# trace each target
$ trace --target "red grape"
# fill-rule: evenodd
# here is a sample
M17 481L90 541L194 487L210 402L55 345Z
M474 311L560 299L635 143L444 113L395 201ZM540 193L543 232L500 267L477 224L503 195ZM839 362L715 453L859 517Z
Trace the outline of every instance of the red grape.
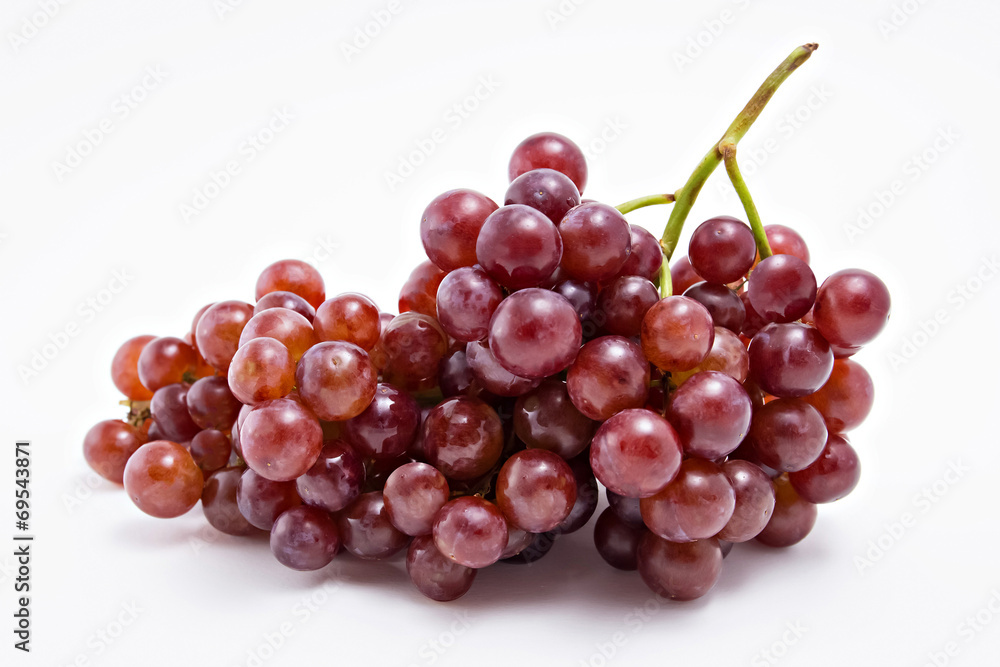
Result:
M644 317L641 329L642 348L648 360L661 370L670 372L690 370L704 361L712 347L714 339L714 325L710 313L703 305L692 299L682 296L671 296L659 301L651 307Z
M284 291L293 293L305 299L312 307L317 308L325 299L325 292L324 281L316 269L304 261L292 259L288 259L273 263L264 269L257 280L255 294L255 299L259 300L267 294L278 291Z
M735 506L735 491L721 467L712 462L694 458L683 460L676 478L654 496L641 499L640 508L644 523L656 534L673 542L688 542L710 538L718 533L726 526L733 514Z
M328 512L335 512L344 508L360 495L365 478L365 472L363 460L348 443L340 439L325 441L318 458L309 470L295 480L295 486L304 503L318 507Z
M425 418L423 428L423 447L429 462L451 480L472 480L485 474L496 464L500 457L503 445L503 430L499 416L492 408L480 400L466 397L456 397L445 400L432 409Z
M383 493L385 505L390 519L394 526L405 534L413 536L429 535L432 531L435 517L439 511L449 499L449 486L444 476L436 468L426 463L412 462L403 465L391 473L387 479Z
M823 451L817 460L802 470L789 473L788 478L791 485L804 500L813 503L822 503L833 502L849 494L856 486L860 478L860 462L856 452L843 436L831 433Z
M556 225L542 213L530 207L516 204L499 208L487 218L477 239L476 252L478 262L490 277L502 286L512 290L539 286L550 276L559 264L563 253L563 243Z
M716 538L685 543L676 543L665 540L652 533L648 532L641 538L637 552L637 563L640 576L650 589L662 596L681 601L693 600L706 594L715 584L721 572L723 557L719 542Z
M503 553L507 543L508 535L507 523L501 511L492 503L477 496L464 496L450 501L441 508L434 522L433 529L434 542L441 553L453 561L470 568L483 568L496 562Z
M522 377L539 378L550 376L568 367L574 360L579 350L582 337L582 327L573 307L564 297L547 290L532 288L516 292L503 301L494 313L489 336L489 347L499 363L510 372Z
M240 337L243 329L253 315L253 306L239 301L223 301L212 305L199 320L195 335L198 349L208 363L220 371L226 371L239 346Z
M424 249L431 261L443 271L452 271L461 267L471 266L476 263L476 242L481 228L488 215L498 208L497 204L481 193L467 189L448 190L434 199L423 212L420 227L420 236Z
M734 282L743 277L752 268L756 255L756 245L752 231L744 222L729 216L721 216L705 221L695 229L691 237L688 250L688 255L692 267L706 281L723 284Z
M800 397L813 393L822 387L829 378L833 367L833 355L829 345L822 335L813 327L797 323L774 323L766 326L754 336L748 350L751 375L755 381L766 393L780 397Z
M577 456L588 446L596 428L596 423L580 412L572 403L565 382L553 379L542 382L538 387L518 398L515 405L513 423L515 433L528 447L551 451L567 459Z
M816 505L801 498L789 482L787 474L773 480L776 492L776 499L773 514L767 525L756 539L760 543L774 547L786 547L794 545L806 537L815 524L818 512Z
M340 539L336 525L330 515L320 509L309 506L299 506L287 510L278 517L271 530L270 539L271 550L278 561L289 568L301 571L309 571L321 569L331 562L340 549Z
M378 560L387 558L398 552L407 546L410 538L392 525L384 503L382 492L374 491L361 495L348 507L337 515L337 522L344 548L358 558L369 560Z
M496 484L497 504L504 515L513 525L528 532L539 533L554 529L568 516L576 501L577 491L574 475L568 464L558 455L542 449L530 449L516 453L507 460L501 469Z
M114 356L111 368L111 374L113 382L126 398L133 401L141 401L150 400L153 392L142 384L138 371L138 361L143 350L156 337L151 335L135 336L123 343Z
M129 458L124 471L123 480L126 492L138 508L147 514L159 518L171 518L183 515L196 505L201 498L204 482L203 474L185 448L174 442L160 440L145 443Z
M731 542L745 542L757 536L767 524L773 512L775 503L775 490L770 478L757 464L747 461L733 459L722 464L722 469L734 489L735 495L735 508L731 519L719 533L719 538Z
M887 287L879 278L867 271L859 269L846 269L834 273L825 280L818 290L813 315L816 327L830 343L839 347L854 347L863 345L874 339L886 325L890 314L891 300Z
M415 587L425 596L436 601L451 601L462 597L471 587L475 578L476 570L460 564L444 556L438 548L430 535L425 535L412 540L408 549L406 560L407 573Z
M240 439L243 456L249 467L262 476L273 481L291 481L303 474L316 462L323 445L323 431L315 415L297 401L289 398L280 398L253 407L240 429Z
M830 377L824 385L814 393L806 396L802 399L817 409L823 417L830 431L840 433L852 430L862 423L871 410L874 399L874 387L870 376L861 365L851 359L836 359Z
M328 421L342 421L358 415L368 407L376 391L377 373L367 353L356 345L343 341L330 341L320 343L309 349L299 362L295 376L297 387L302 400L319 418Z
M591 419L602 421L625 409L640 408L645 404L649 389L650 373L649 366L639 346L628 339L620 336L605 336L584 344L567 374L567 389L574 406L582 413Z
M400 291L398 302L399 313L415 312L434 317L436 313L436 294L439 286L446 274L429 260L418 265L412 272Z
M504 206L515 204L530 206L547 216L553 223L558 224L571 208L580 205L580 194L574 183L565 175L553 169L541 168L523 173L511 182L505 195Z
M479 267L464 267L452 271L442 280L437 293L437 318L442 328L451 336L459 341L468 342L481 340L487 336L491 317L504 296L500 287Z
M582 151L574 142L562 135L552 132L543 132L528 137L516 147L511 157L508 168L508 176L511 181L526 172L540 168L549 168L561 172L571 179L581 194L587 184L587 165Z
M152 393L167 385L179 383L185 380L185 376L191 375L195 372L197 363L197 354L194 348L180 339L173 337L160 337L148 342L141 351L137 360L137 374L142 386Z
M116 420L104 420L93 426L86 434L83 444L84 457L91 468L104 478L117 484L122 484L127 461L146 441L146 437L137 429L124 421Z
M590 460L593 471L599 481L617 494L632 497L646 497L654 495L674 479L681 464L681 449L679 438L671 425L663 417L644 409L631 409L620 412L603 423L593 438L590 451Z
M560 265L569 276L586 281L604 281L614 278L621 270L631 253L631 231L625 217L614 207L598 203L586 203L573 208L559 223L558 229L563 241L563 253Z

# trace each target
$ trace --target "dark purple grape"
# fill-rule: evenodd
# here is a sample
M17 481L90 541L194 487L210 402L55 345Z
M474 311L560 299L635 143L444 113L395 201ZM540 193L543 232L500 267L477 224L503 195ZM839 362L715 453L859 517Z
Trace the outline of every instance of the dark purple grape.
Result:
M569 514L553 531L559 534L570 534L584 527L596 511L599 500L599 489L596 478L591 470L588 453L584 453L567 462L573 473L576 484L577 492L576 500Z
M654 281L658 278L663 260L663 254L658 239L645 229L636 225L630 225L630 239L631 253L620 271L619 276L626 276L630 275L639 276Z
M523 395L538 386L542 380L521 377L509 372L498 362L485 341L476 341L467 344L465 355L466 361L473 377L479 386L488 392L497 396L510 397Z
M490 277L502 286L512 290L538 286L544 282L558 266L563 252L563 243L555 224L542 213L533 208L522 205L503 206L489 216L482 227L477 241L476 252L478 262Z
M759 263L749 278L748 285L749 298L756 312L768 321L784 323L796 320L803 316L812 308L817 292L816 279L808 264L793 255L772 255Z
M749 436L758 460L771 468L784 472L802 470L810 465L820 456L827 441L828 432L821 414L810 405L799 399L776 399L755 410Z
M845 438L837 434L830 434L827 444L818 459L802 470L789 473L788 477L791 485L802 499L812 503L826 503L838 500L849 494L856 486L860 478L860 463L858 455Z
M275 522L271 530L270 543L271 550L278 561L289 568L301 571L309 571L321 569L331 562L340 549L340 539L336 524L328 513L312 506L300 506L288 510L281 514Z
M264 295L256 302L253 312L254 315L258 314L264 310L275 308L285 308L298 313L304 317L309 321L312 322L316 312L314 307L302 297L291 292L283 291L274 291Z
M729 216L720 216L701 223L692 234L688 250L688 255L692 267L704 280L715 283L726 284L739 280L751 269L756 257L756 243L751 229L744 222Z
M229 430L234 423L241 409L242 405L230 391L227 378L219 376L212 376L198 379L188 390L186 398L187 408L191 418L200 428L205 429Z
M726 286L717 283L699 282L684 291L683 296L691 298L705 306L712 318L715 326L723 327L737 334L740 333L746 319L746 311L740 296Z
M340 439L326 440L318 458L311 468L304 474L296 479L295 483L298 493L306 504L318 507L328 512L336 512L350 504L361 492L365 479L365 472L363 460L348 443Z
M240 478L237 489L237 503L240 512L252 526L264 530L270 530L278 516L288 509L300 505L301 501L294 482L277 482L264 478L251 469L246 469Z
M344 422L343 427L347 439L358 453L365 457L381 459L393 459L403 455L414 440L420 421L420 410L418 404L409 394L398 389L389 384L383 383L377 386L375 394L369 406L360 414Z
M666 417L678 432L685 454L711 460L720 459L736 449L748 433L752 415L752 403L739 381L719 371L704 371L695 374L683 382L670 398Z
M622 520L613 509L609 507L604 510L596 522L594 532L594 541L598 552L607 563L617 569L631 571L638 569L637 554L640 541L646 530L641 527L637 527Z
M496 464L500 457L503 445L503 428L499 417L494 409L480 400L466 397L455 397L441 402L428 413L423 424L423 448L429 462L451 480L472 480L485 474Z
M748 349L751 376L763 391L771 395L790 398L806 396L820 389L830 377L833 366L833 354L828 343L815 328L799 323L768 324L754 336Z
M775 490L770 478L756 463L735 459L722 463L722 469L729 480L735 492L735 508L731 519L719 533L719 538L731 542L744 542L754 538L764 529L771 517L775 503Z
M206 518L213 527L226 534L237 536L246 536L259 532L241 513L237 501L238 487L243 471L239 468L231 467L219 469L207 477L201 498L203 511Z
M336 520L344 548L357 557L366 560L378 560L387 558L400 551L408 545L410 538L392 525L385 507L382 491L373 491L361 495L345 509L336 515Z
M552 548L559 534L553 531L544 533L532 534L534 537L530 544L515 555L504 559L500 562L511 564L530 564L544 557Z
M714 538L686 543L672 543L648 531L641 539L637 553L638 570L643 580L651 590L662 596L681 601L693 600L706 594L715 584L721 572L723 556L718 540Z
M543 382L537 388L518 398L514 411L514 430L518 437L530 448L550 450L568 460L576 456L588 446L597 426L593 421L578 411L571 401L565 383L558 380L551 379Z
M796 544L807 536L815 524L818 512L816 505L801 498L789 482L788 475L782 475L773 480L776 492L776 498L773 515L765 528L756 538L759 543L774 547L787 547Z
M214 429L207 429L195 434L190 443L190 452L196 464L207 474L225 467L230 459L232 448L229 438L225 433Z
M620 519L632 526L644 528L645 525L641 515L640 499L621 495L614 492L606 488L606 495L610 508L616 512Z
M570 279L562 281L553 286L552 290L567 299L573 307L582 324L593 318L597 305L597 284Z
M654 284L644 277L632 275L618 277L600 291L597 304L597 311L601 314L603 321L603 330L610 334L628 337L636 337L640 335L643 320L648 310L660 300L659 294Z
M180 383L168 385L156 390L153 395L150 406L150 410L154 419L162 432L168 439L180 443L189 441L201 430L189 415L186 399L188 392L188 386Z
M462 597L471 587L476 575L476 570L462 565L444 556L438 549L431 535L416 537L410 544L406 559L407 572L415 587L425 596L435 601L451 601Z
M524 173L516 177L510 184L505 195L504 204L509 206L513 204L530 206L547 216L553 223L558 224L570 209L580 204L580 194L576 186L569 177L556 170L545 168L539 168Z

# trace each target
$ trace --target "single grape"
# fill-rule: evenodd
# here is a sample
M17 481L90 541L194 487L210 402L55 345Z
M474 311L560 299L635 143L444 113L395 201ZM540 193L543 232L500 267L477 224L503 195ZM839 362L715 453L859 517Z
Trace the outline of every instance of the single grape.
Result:
M313 320L313 326L315 330L316 341L326 341L341 340L353 343L369 352L378 341L381 331L378 308L373 301L363 295L354 293L345 293L329 299L320 305Z
M323 432L318 420L312 412L297 401L290 398L279 398L254 407L240 428L240 439L243 455L247 465L261 475L273 481L291 481L308 471L317 460L323 445Z
M407 573L415 587L425 596L436 601L451 601L462 597L471 587L476 575L476 570L460 564L446 557L441 553L430 535L425 535L412 540L408 549L406 560Z
M497 504L504 515L513 525L528 532L539 533L554 529L568 516L576 501L577 489L573 472L564 460L556 454L545 450L531 449L518 452L506 461L500 471L496 486Z
M479 267L463 267L450 272L442 281L437 293L437 318L443 330L458 341L468 342L481 340L488 335L490 319L503 298L503 290Z
M620 271L618 276L638 276L653 281L658 279L663 260L663 254L657 238L644 228L636 225L630 225L630 239L631 253Z
M693 285L704 280L693 268L688 257L683 256L672 261L670 267L672 290L674 294L681 294Z
M740 333L746 319L746 311L740 296L726 286L717 283L699 282L685 290L683 295L701 303L709 311L715 326L727 329L736 334Z
M629 524L622 520L610 506L604 510L596 522L594 532L594 542L599 554L608 564L617 569L629 571L633 571L638 568L637 553L640 541L646 530Z
M283 512L302 503L294 482L279 482L270 480L260 475L251 469L246 469L240 478L237 488L237 505L240 512L251 525L259 529L270 531L275 521Z
M554 531L544 533L528 534L533 536L532 541L515 555L511 557L505 558L502 562L509 564L530 564L539 560L550 552L560 534Z
M358 415L368 407L376 391L377 373L367 353L356 345L343 341L330 341L320 343L309 349L299 362L295 376L297 387L302 400L319 418L328 421L342 421Z
M171 518L183 515L196 505L201 498L204 481L203 474L186 449L177 443L163 440L144 443L129 459L124 470L123 481L126 492L138 508L147 514L159 518Z
M557 282L551 289L556 293L564 297L573 307L582 325L588 323L593 319L597 305L598 287L595 283L586 282L572 279Z
M331 562L340 549L340 537L335 523L328 513L312 506L299 506L287 510L278 517L270 532L270 548L276 559L282 564L292 569L302 571L311 571L321 569Z
M644 409L628 409L615 415L603 423L593 438L590 451L590 460L593 471L599 481L617 494L632 497L647 497L656 494L675 478L681 463L681 448L678 436L668 421L657 414Z
M754 412L750 435L756 457L767 466L783 472L802 470L814 462L822 452L827 440L828 432L821 414L809 404L800 399L775 399Z
M452 271L461 267L473 266L476 262L476 242L481 228L487 217L498 208L496 203L481 193L467 189L454 189L439 195L426 207L421 218L420 235L424 249L431 261L443 271Z
M336 512L344 508L360 495L365 479L364 461L347 442L341 439L334 439L325 441L318 458L309 470L295 480L295 484L298 494L304 503L318 507L328 512Z
M552 532L559 534L570 534L584 527L596 511L599 500L599 486L590 466L589 457L589 452L585 452L567 462L574 476L577 491L575 503L567 516Z
M253 316L253 306L243 302L230 300L213 304L200 318L195 334L195 339L198 349L206 361L217 370L225 372L238 348L242 330Z
M257 300L252 314L256 315L265 310L273 308L284 308L296 312L304 317L311 323L312 323L316 310L310 303L300 296L291 292L283 291L275 291L267 294ZM196 330L196 326L192 330Z
M383 494L386 507L390 520L397 529L410 536L428 535L432 532L434 520L439 511L449 499L449 486L444 476L434 467L426 463L410 462L399 467L390 474L386 481Z
M372 491L361 495L343 511L337 514L336 520L344 548L357 557L366 560L379 560L387 558L400 551L408 545L410 538L392 525L386 510L382 492Z
M793 255L807 264L811 261L809 251L805 242L799 234L791 228L777 224L764 226L765 233L772 251L773 255Z
M127 461L146 441L146 437L137 429L124 421L116 420L104 420L93 426L86 434L83 444L84 457L90 467L102 477L117 484L122 484Z
M428 461L451 480L471 480L486 474L499 460L503 445L503 430L501 421L495 410L480 400L466 397L456 397L445 400L432 409L423 420L423 448Z
M237 500L238 486L244 470L234 467L228 467L217 470L209 475L205 482L201 498L203 512L210 525L225 534L236 536L247 536L257 533L257 529L240 513Z
M704 361L712 347L714 339L714 326L711 315L703 305L685 296L670 296L659 301L651 307L644 317L641 329L642 348L646 358L658 368L666 372L690 370Z
M735 508L731 519L719 533L719 538L731 542L745 542L757 536L767 524L773 512L775 503L775 490L770 478L757 464L747 461L733 459L722 464L722 469L734 489L735 495Z
M696 367L687 371L677 371L671 373L671 381L676 385L680 385L695 374L705 371L719 371L742 383L746 380L749 374L749 355L746 347L739 337L730 330L717 326L714 329L714 338L711 349L707 357Z
M799 323L774 323L766 326L754 336L748 350L751 375L755 381L766 393L780 397L802 397L819 390L828 380L832 371L834 358L829 344L815 328Z
M486 391L475 376L468 362L466 351L462 349L451 353L442 360L439 368L438 383L444 397L467 396L490 401L492 395Z
M413 312L402 314L396 317L384 328L379 342L372 351L371 358L377 368L382 369L384 380L406 389L418 387L423 380L437 377L440 363L448 351L447 336L433 317Z
M141 401L150 400L153 392L142 384L138 371L138 361L144 348L157 337L149 335L143 335L131 338L123 343L114 356L111 368L111 375L113 382L126 398L132 401Z
M597 426L595 422L580 412L572 403L565 383L555 379L549 379L540 384L537 388L518 398L514 411L513 424L515 433L528 447L551 451L568 460L578 455L588 446Z
M383 459L391 459L401 456L413 442L420 423L420 409L416 401L408 394L389 384L377 384L375 394L369 406L360 414L344 422L344 433L351 444L363 457Z
M512 526L508 522L508 536L507 545L504 551L501 555L501 560L516 556L529 547L534 540L536 534L527 532Z
M637 552L637 563L640 576L650 589L662 596L681 601L693 600L706 594L715 584L721 572L723 557L719 541L714 538L685 543L676 543L665 540L648 531L641 538Z
M706 221L697 227L691 237L688 250L688 255L692 267L706 281L723 284L731 283L743 277L752 268L756 255L756 244L751 229L744 222L729 216L720 216Z
M710 538L723 529L733 515L735 504L735 492L723 470L713 462L694 458L683 460L676 478L655 495L641 500L640 505L642 517L647 527L662 538L675 542L688 542Z
M191 418L187 406L186 398L188 391L188 386L180 383L160 387L154 394L150 404L150 411L163 434L168 438L177 442L187 442L197 434L200 429Z
M755 310L750 300L748 291L743 291L740 295L741 303L744 305L745 317L740 333L748 338L752 338L763 328L770 322L766 319Z
M289 394L296 385L296 363L288 348L278 340L273 338L254 338L244 344L238 349L229 366L228 377L229 388L234 396L244 404L257 405L266 401L281 398ZM273 312L278 309L272 309L264 313Z
M525 289L512 294L500 304L493 316L489 338L489 347L499 363L508 371L521 377L540 378L552 375L568 367L576 357L582 340L582 327L572 306L565 298L553 292L541 289Z
M556 225L542 213L533 208L522 205L512 205L499 208L486 219L477 241L476 250L478 262L490 277L502 286L514 290L541 285L559 265L563 252L563 243Z
M242 406L240 402L231 392L227 378L219 376L213 376L197 380L188 390L186 400L188 411L195 424L202 429L229 430L235 422Z
M804 316L813 306L817 292L816 279L808 264L793 255L773 255L760 262L751 275L748 282L748 294L755 311L769 322L791 322Z
M556 170L541 167L524 173L514 179L510 184L505 195L504 206L515 204L530 206L547 216L553 223L558 224L571 208L580 205L580 195L578 189L570 178Z
M887 287L879 278L867 271L859 269L846 269L834 273L825 280L818 290L813 315L816 327L826 340L839 347L846 348L861 346L873 340L885 326L890 315L891 301Z
M488 392L497 396L510 397L523 395L538 386L542 380L521 377L511 373L501 366L485 341L469 342L466 348L466 360L473 376L478 384Z
M325 300L325 290L323 278L314 267L304 261L292 259L288 259L273 263L264 269L257 280L254 299L259 300L267 294L278 291L290 292L299 295L316 308Z
M581 194L584 190L587 180L587 165L582 151L574 142L562 135L552 132L543 132L529 137L520 143L515 149L511 157L508 168L508 176L511 181L526 172L541 168L549 168L561 172L571 179Z
M210 473L225 467L230 459L232 448L229 438L225 433L214 429L207 429L199 432L190 440L190 452L195 462L204 473Z
M738 447L747 434L751 423L752 405L749 396L737 380L719 371L705 371L696 374L683 382L670 398L666 416L677 432L685 454L711 460L717 460L727 455Z
M582 204L572 209L561 220L558 227L563 243L563 253L560 265L569 276L582 280L598 282L612 279L620 272L631 252L631 233L629 225L624 216L614 207L594 202Z
M614 492L609 489L605 490L609 506L618 516L621 520L634 527L645 528L645 524L641 515L641 499L621 495Z
M871 377L861 365L851 359L836 359L830 377L824 385L814 393L806 396L802 399L817 409L823 417L830 432L841 433L852 430L861 424L871 411L874 399L874 389Z
M773 514L765 529L755 538L758 542L773 547L787 547L796 544L807 536L815 524L818 512L816 505L801 498L789 482L787 474L773 480L776 493L776 500Z
M418 265L412 272L400 291L398 302L399 313L414 312L430 316L436 315L436 294L439 286L446 274L429 260Z
M802 470L789 473L788 478L791 485L801 498L811 503L826 503L838 500L849 494L856 486L860 478L860 461L856 452L842 435L831 433L823 451L817 460Z
M434 543L443 555L453 561L470 568L482 568L497 562L505 549L508 537L507 523L501 511L492 503L477 496L464 496L450 501L441 508L434 522L433 529Z
M186 375L191 375L195 372L197 364L197 354L193 347L178 338L172 337L160 337L150 341L142 348L137 360L137 375L143 387L152 392L168 385L183 382Z
M591 419L602 421L625 409L642 407L647 400L650 378L649 365L640 347L628 339L620 336L605 336L589 342L583 346L567 373L567 389L574 406L582 413Z
M318 342L317 336L312 324L304 317L297 312L283 308L270 308L254 315L247 323L240 335L239 344L241 348L252 340L262 338L269 338L277 340L287 348L293 360L297 362L306 351Z
M648 310L660 300L659 294L654 284L644 277L633 275L625 275L617 278L601 290L597 304L597 311L603 315L603 329L609 334L628 337L640 337L642 322Z

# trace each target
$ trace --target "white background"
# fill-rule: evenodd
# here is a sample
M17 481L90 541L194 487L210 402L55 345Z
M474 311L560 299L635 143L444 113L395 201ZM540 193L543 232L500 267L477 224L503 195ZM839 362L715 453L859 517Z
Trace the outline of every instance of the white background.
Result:
M67 2L35 32L24 26L40 11L38 0L5 0L0 15L0 279L4 292L0 537L7 546L12 527L13 439L33 442L33 653L12 650L13 563L8 546L0 547L0 663L40 665L253 665L249 651L269 656L262 664L492 665L496 664L923 665L954 641L948 665L990 665L1000 650L1000 620L987 610L977 631L965 623L999 594L997 502L997 316L996 113L1000 52L995 35L1000 9L995 2L864 1L564 2L402 1L390 22L350 59L343 49L387 2L289 2L189 0ZM136 334L182 335L201 304L227 298L251 299L259 269L282 257L313 258L326 278L328 294L362 290L389 311L410 268L422 258L417 221L426 202L445 189L468 186L502 199L509 152L526 135L551 128L591 148L588 196L612 203L677 188L760 82L793 47L812 40L822 47L782 88L740 147L744 172L765 222L792 225L808 239L819 279L841 267L860 266L880 274L893 292L893 319L879 340L857 356L877 381L874 415L851 436L863 460L864 478L852 497L822 509L813 535L788 551L737 546L712 594L692 604L657 603L636 574L612 571L592 549L592 525L558 542L551 556L530 567L497 566L482 572L468 597L449 605L426 601L409 584L400 562L365 564L344 556L323 573L293 573L274 562L265 544L220 536L206 527L199 509L174 522L144 517L121 492L90 474L80 454L83 435L93 422L123 415L107 369L117 345ZM721 170L707 184L689 225L718 213L741 213ZM242 171L188 222L180 210L232 159ZM251 162L239 147L282 107L295 117ZM386 177L440 126L444 139L402 183L390 189ZM67 174L55 167L107 118L112 130ZM448 110L475 94L482 77L497 83L464 119ZM629 217L659 234L666 211L648 208ZM119 271L128 283L96 310L81 303L101 297ZM32 357L60 337L66 343L29 373ZM141 89L147 66L164 71L165 80ZM122 94L145 98L123 118ZM771 663L759 652L773 646L783 657ZM282 647L260 649L277 633ZM859 227L859 208L874 214ZM301 613L315 594L315 612Z

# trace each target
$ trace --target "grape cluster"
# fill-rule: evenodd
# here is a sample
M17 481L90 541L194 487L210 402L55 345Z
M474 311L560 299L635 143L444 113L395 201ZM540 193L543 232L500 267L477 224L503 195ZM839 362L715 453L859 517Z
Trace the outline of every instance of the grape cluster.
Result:
M836 272L818 286L803 239L789 227L768 226L765 252L747 224L731 216L707 219L692 233L687 255L667 270L659 240L611 206L581 198L588 171L581 149L557 133L526 138L513 152L502 206L472 189L449 190L431 201L421 217L420 238L429 259L415 268L399 293L399 315L387 314L362 294L346 293L327 299L322 278L309 264L288 259L266 267L256 283L255 304L230 299L205 306L182 338L139 336L122 345L112 363L112 380L130 402L129 419L97 423L83 441L86 460L101 476L121 485L141 511L162 518L181 516L200 502L208 523L226 534L244 536L269 531L271 552L282 565L298 570L322 569L343 550L361 559L384 559L406 549L406 568L417 590L435 600L454 600L469 591L478 570L501 561L527 564L545 555L558 536L583 528L597 509L600 482L610 505L597 519L593 537L600 555L614 568L637 571L654 592L679 600L698 598L714 586L731 545L752 540L775 547L794 545L812 530L819 504L843 498L859 481L859 459L846 436L872 408L872 380L851 356L878 334L889 318L890 296L881 280L860 268Z

